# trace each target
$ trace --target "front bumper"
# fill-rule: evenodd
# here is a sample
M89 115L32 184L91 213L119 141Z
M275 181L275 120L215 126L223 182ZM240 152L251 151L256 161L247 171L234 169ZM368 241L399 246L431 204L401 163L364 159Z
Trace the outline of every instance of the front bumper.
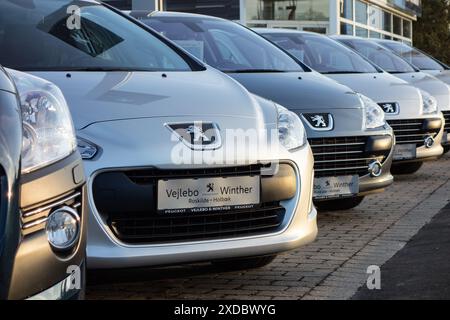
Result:
M311 201L313 172L313 163L312 154L308 145L292 153L286 151L287 160L279 162L290 164L295 171L295 177L297 184L295 195L292 199L281 201L281 205L286 209L286 218L281 229L271 233L251 236L242 236L219 239L203 240L180 241L169 243L135 244L125 243L119 240L113 233L104 218L98 211L93 199L93 183L97 174L105 169L90 172L89 185L91 218L89 223L88 260L87 266L91 269L143 267L170 265L206 261L275 254L301 246L313 241L317 234L316 211ZM95 163L85 162L89 171L89 165Z
M76 267L77 271L71 274L61 281L49 288L35 295L28 298L27 300L71 300L79 298L83 291L84 290L83 285L85 281L85 273L83 265Z
M22 180L20 205L21 209L21 240L15 258L10 289L8 299L24 299L35 296L40 297L55 295L62 280L66 279L71 268L75 266L82 266L85 260L86 234L87 225L86 206L86 189L81 159L78 153L73 153L72 155L54 164L23 176ZM74 207L80 217L80 230L79 239L75 247L69 252L57 252L50 247L45 230L46 217L54 210L62 206ZM70 290L64 293L63 297L74 292Z
M430 116L420 119L404 120L400 120L396 122L391 122L392 125L397 138L397 145L404 144L416 144L416 156L411 159L394 159L393 162L395 165L403 163L423 162L436 159L443 154L444 150L442 146L442 142L444 131L445 120L441 112L439 116ZM425 138L432 137L434 141L431 147L429 146L425 146ZM421 130L419 134L413 134L411 129L417 130ZM414 127L413 123L416 122L418 123L421 122L420 127Z

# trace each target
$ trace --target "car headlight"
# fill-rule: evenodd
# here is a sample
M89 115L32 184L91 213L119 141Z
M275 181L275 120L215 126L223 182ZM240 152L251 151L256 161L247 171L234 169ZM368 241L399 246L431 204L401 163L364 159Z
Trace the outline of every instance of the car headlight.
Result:
M71 119L70 112L64 97L59 88L51 83L28 74L11 70L9 72L15 82L20 99L23 127L22 168L22 173L27 173L60 160L68 156L75 150L76 144L73 124Z
M48 218L46 225L46 232L48 241L53 248L59 250L68 250L74 247L79 239L80 229L80 218L75 210L71 208L67 207L63 207L53 212L52 212Z
M427 92L422 90L420 90L422 96L423 104L423 114L429 114L436 113L437 111L437 100L431 95Z
M358 95L364 107L364 127L367 129L372 129L381 127L385 125L385 114L382 108L375 102L371 99L359 93Z
M302 146L306 143L306 135L304 127L298 115L294 113L279 105L276 105L278 113L278 130L280 143L288 150L292 150L298 148Z

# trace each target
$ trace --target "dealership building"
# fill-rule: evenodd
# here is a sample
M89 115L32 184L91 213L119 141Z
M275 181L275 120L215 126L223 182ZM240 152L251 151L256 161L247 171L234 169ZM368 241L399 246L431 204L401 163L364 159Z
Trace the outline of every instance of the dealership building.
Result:
M311 31L327 34L343 34L377 38L393 39L410 43L412 41L413 23L421 13L421 0L109 0L108 2L122 9L129 10L154 10L177 11L206 14L239 21L247 26L254 27L288 28Z

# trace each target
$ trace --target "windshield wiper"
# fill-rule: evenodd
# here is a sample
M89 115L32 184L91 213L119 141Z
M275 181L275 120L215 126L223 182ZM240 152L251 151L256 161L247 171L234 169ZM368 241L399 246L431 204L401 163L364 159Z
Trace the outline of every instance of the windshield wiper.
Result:
M270 69L242 69L240 70L223 70L223 72L228 73L280 73L289 72L284 70Z
M86 72L112 72L116 71L127 72L138 72L143 71L141 72L150 71L157 71L159 70L140 68L131 68L111 67L69 67L65 69L62 70L65 71L70 71L77 72L75 71Z
M367 72L351 71L328 71L326 72L320 72L323 74L363 74Z

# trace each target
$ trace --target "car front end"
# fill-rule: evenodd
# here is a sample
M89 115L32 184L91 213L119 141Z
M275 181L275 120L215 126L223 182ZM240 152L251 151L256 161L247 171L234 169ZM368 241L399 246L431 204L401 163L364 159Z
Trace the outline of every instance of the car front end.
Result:
M13 70L7 70L16 85L23 125L23 135L20 186L18 194L18 218L20 229L19 241L14 255L14 259L7 299L71 299L82 298L84 294L86 233L87 228L86 209L87 202L82 160L76 148L76 141L72 122L64 97L56 86L42 79Z

